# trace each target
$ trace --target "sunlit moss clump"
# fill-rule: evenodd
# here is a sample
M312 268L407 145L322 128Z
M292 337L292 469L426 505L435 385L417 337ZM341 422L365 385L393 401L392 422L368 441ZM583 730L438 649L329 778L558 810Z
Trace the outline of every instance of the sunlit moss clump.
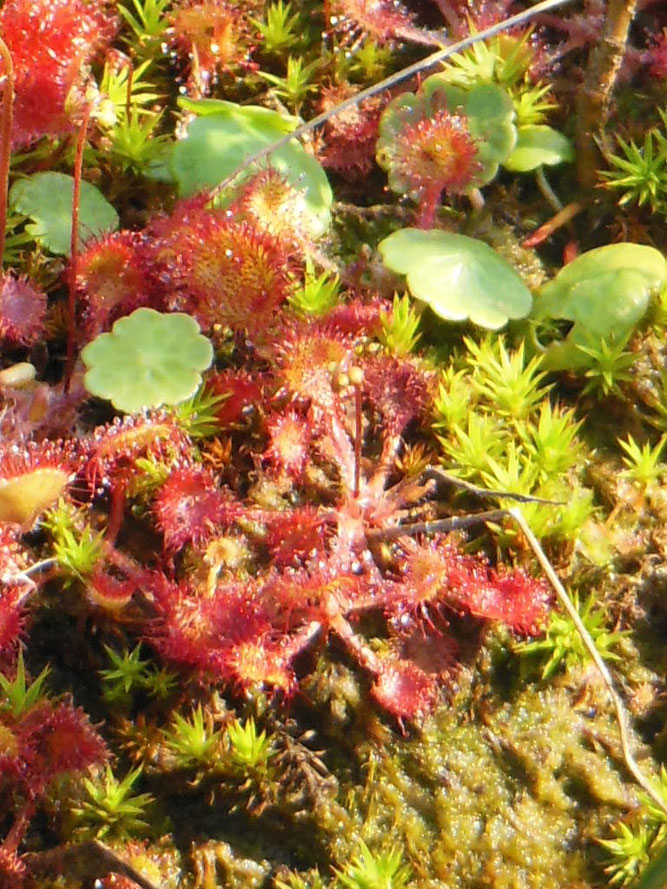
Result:
M387 737L383 748L366 741L359 748L367 783L349 788L348 806L360 834L370 849L403 849L405 864L414 872L410 885L416 889L469 889L480 886L509 889L561 889L565 886L596 884L602 880L602 850L588 842L606 822L622 813L635 799L633 789L605 747L615 742L615 723L604 709L573 709L569 690L553 688L527 689L505 704L494 698L479 702L481 712L471 718L462 705L466 696L460 693L457 706L443 706L425 725L423 735L410 740ZM334 855L344 861L354 854L353 836L347 833L332 840Z
M485 488L542 498L554 504L526 503L521 509L538 537L566 541L574 539L592 514L592 491L582 484L581 477L586 464L586 448L578 433L580 424L573 411L551 400L539 358L528 358L524 344L513 350L506 346L503 337L488 337L479 342L465 339L466 352L453 358L443 372L435 405L435 429L443 451L443 462L449 472ZM503 505L513 505L508 499Z

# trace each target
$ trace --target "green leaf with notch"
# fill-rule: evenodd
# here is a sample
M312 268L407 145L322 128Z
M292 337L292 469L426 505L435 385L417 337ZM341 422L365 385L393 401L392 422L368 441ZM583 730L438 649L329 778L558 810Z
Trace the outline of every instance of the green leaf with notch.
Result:
M52 253L66 255L70 254L74 178L60 172L40 172L14 183L9 194L9 202L16 211L32 218L34 222L26 224L26 229L39 244ZM91 238L118 229L119 220L117 212L97 188L86 181L81 181L79 215L79 247Z
M494 330L503 326L508 320L525 317L530 312L532 301L531 294L519 275L508 262L484 242L461 235L442 231L407 228L395 232L380 243L379 247L384 263L390 270L407 276L407 283L412 295L424 301L442 318L452 321L463 321L467 319L478 326Z
M205 188L213 187L238 169L243 160L288 134L298 123L297 119L274 111L256 106L240 106L227 101L207 99L198 100L180 99L181 106L198 115L188 126L186 137L174 144L171 156L171 170L182 195L190 195ZM296 188L304 191L304 207L310 232L313 237L320 237L328 229L333 194L324 169L295 139L270 154L259 166L270 166L285 177ZM256 166L245 173L245 178L258 170Z
M536 297L534 318L539 321L550 318L570 320L575 324L564 341L550 346L545 354L543 366L551 370L570 369L586 366L586 355L577 346L587 347L593 342L609 341L620 342L627 337L646 312L651 294L658 292L667 283L667 262L659 251L649 246L625 243L604 246L586 252L564 267L552 281L543 286Z

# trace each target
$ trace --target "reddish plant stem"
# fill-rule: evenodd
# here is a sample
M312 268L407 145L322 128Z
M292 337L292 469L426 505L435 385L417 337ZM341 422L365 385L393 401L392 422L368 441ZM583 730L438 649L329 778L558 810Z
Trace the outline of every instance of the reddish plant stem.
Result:
M27 829L36 809L36 803L32 800L25 804L15 817L14 821L2 844L3 851L7 853L16 853L22 841Z
M527 248L532 248L541 244L557 230L568 223L576 216L586 208L587 203L578 201L567 205L536 230L527 238L521 244Z
M105 537L108 544L112 546L114 545L122 523L125 505L125 486L122 482L111 486L110 494L110 506L109 519Z
M0 56L5 66L2 100L2 109L0 121L0 266L4 255L6 232L8 189L11 154L11 134L13 115L14 91L14 75L12 57L4 40L0 37Z
M82 119L77 139L74 169L74 177L70 250L71 254L70 269L68 284L68 320L67 353L64 386L64 394L69 393L74 364L75 353L76 291L77 284L79 211L82 168L85 141L92 108L89 103L84 110Z
M354 464L354 483L353 494L355 498L358 497L360 489L361 465L362 435L362 396L360 384L354 384L355 411Z

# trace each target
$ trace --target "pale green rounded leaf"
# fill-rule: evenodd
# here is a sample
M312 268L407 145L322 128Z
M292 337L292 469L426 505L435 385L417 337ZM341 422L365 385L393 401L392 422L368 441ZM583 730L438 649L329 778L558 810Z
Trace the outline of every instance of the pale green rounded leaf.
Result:
M504 167L513 172L526 172L531 171L543 165L555 165L574 160L574 150L570 141L561 133L547 125L529 125L518 128L516 145L510 155L503 163Z
M66 255L70 254L72 210L74 183L73 177L59 172L41 172L15 182L9 193L10 204L17 211L35 220L26 226L28 233L47 250L53 253ZM118 215L113 207L96 187L82 180L80 191L79 216L79 247L92 237L117 229L119 222Z
M208 339L200 334L197 322L191 316L180 313L164 314L149 308L141 308L115 322L111 332L101 334L82 350L81 356L87 368L84 380L86 388L91 394L110 400L117 409L129 413L143 409L176 404L192 396L201 383L201 372L210 365L213 357L213 349Z
M284 116L275 111L255 106L241 106L221 100L181 100L181 104L198 115L188 126L185 138L175 143L171 157L171 168L182 195L189 196L203 189L213 187L238 169L244 160L281 138L292 130L296 124L296 119ZM320 237L328 229L333 194L325 171L314 157L306 152L298 141L293 140L270 154L269 158L260 162L260 166L269 166L284 176L295 188L303 190L305 216L312 237Z
M493 330L500 328L509 320L524 317L529 313L532 301L531 294L519 275L506 260L485 243L465 236L436 230L404 229L394 233L380 243L379 247L384 263L390 270L407 276L408 287L413 295L427 303L442 318L453 321L469 320L476 325Z
M551 346L545 359L550 369L564 369L586 364L586 357L575 347L605 340L620 341L629 334L645 313L651 295L658 292L667 282L667 262L659 251L651 247L629 243L604 246L584 253L561 270L553 280L542 287L535 302L535 317L539 320L550 318L571 320L574 324L565 341Z

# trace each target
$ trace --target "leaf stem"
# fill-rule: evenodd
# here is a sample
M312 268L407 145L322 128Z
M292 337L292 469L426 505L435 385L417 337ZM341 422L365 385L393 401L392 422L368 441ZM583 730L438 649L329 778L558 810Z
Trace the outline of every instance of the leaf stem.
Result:
M80 192L84 149L88 125L90 118L92 107L90 103L85 106L77 138L74 168L74 178L72 208L70 251L70 267L68 279L68 327L66 367L64 385L64 393L68 394L73 371L75 354L76 292L77 283L79 218Z

